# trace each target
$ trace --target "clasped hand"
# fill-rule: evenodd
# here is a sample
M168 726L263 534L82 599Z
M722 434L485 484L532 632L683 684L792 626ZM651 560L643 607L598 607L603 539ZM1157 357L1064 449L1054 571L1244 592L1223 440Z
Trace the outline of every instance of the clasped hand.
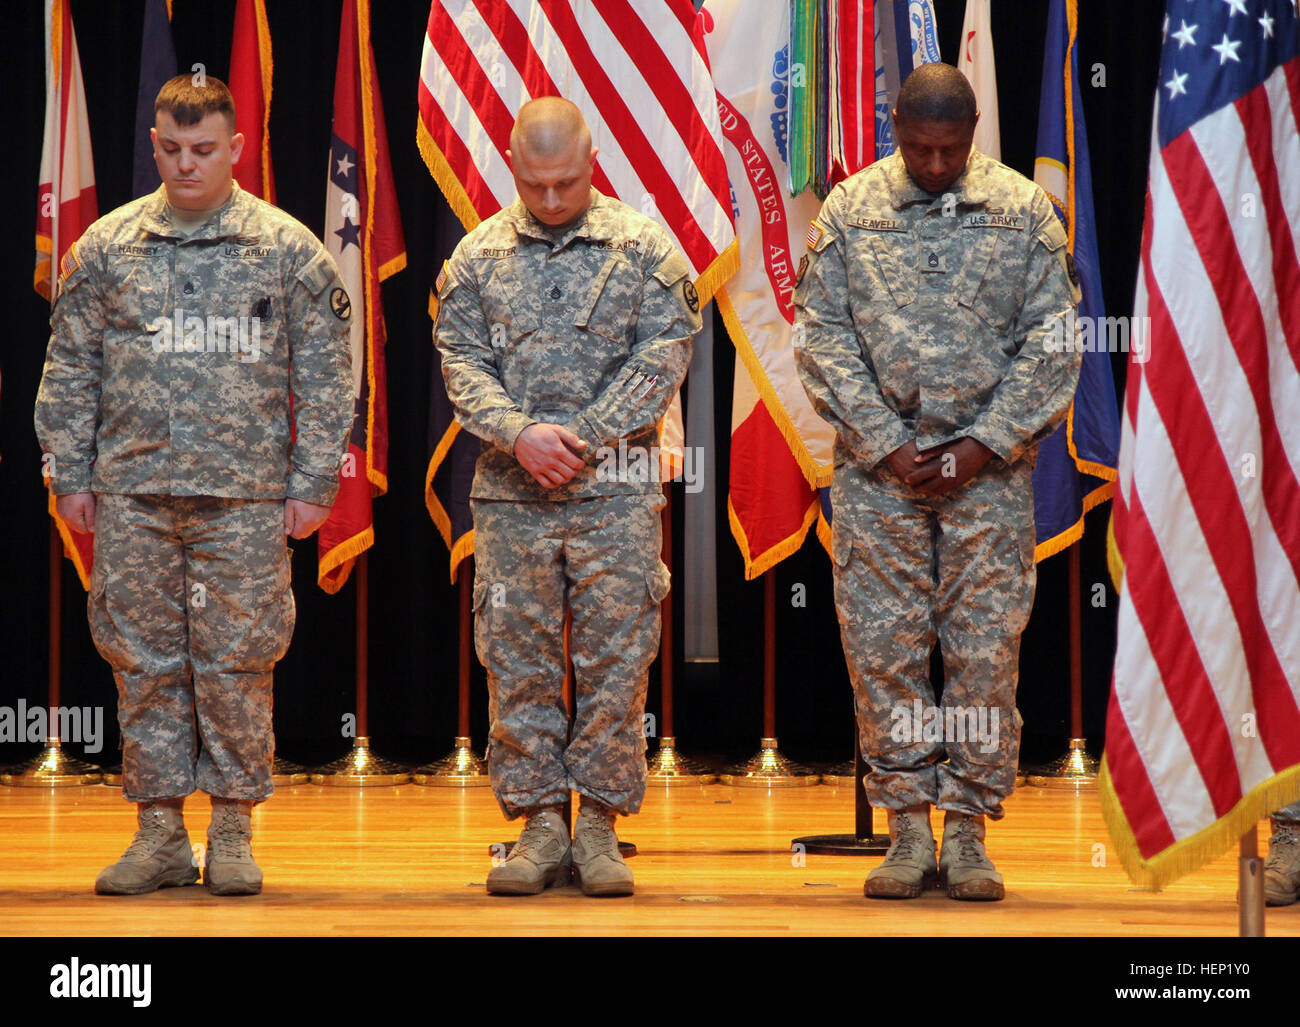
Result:
M514 457L545 488L556 488L568 483L585 465L583 454L588 444L567 428L557 424L538 422L528 426L518 436L514 445Z
M914 438L891 453L886 459L895 474L919 492L929 495L943 495L956 490L974 477L995 454L986 446L969 436L943 445L924 450L919 449Z

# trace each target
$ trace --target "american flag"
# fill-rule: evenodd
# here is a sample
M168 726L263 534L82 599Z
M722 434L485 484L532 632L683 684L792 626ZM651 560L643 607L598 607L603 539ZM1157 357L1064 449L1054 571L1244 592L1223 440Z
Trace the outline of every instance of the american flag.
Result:
M1300 495L1297 480L1300 455L1300 283L1296 229L1300 222L1300 37L1295 0L1169 0L1164 26L1135 314L1150 319L1142 347L1130 352L1114 528L1124 579L1102 783L1103 810L1125 867L1139 885L1156 888L1217 856L1265 815L1300 796Z
M516 111L529 99L550 94L566 97L582 109L599 152L592 185L658 220L674 238L694 270L702 304L738 266L731 201L714 88L696 12L688 0L432 0L427 27L418 90L418 142L429 169L467 230L515 200L514 182L504 157ZM439 439L427 478L426 499L432 516L454 554L453 564L468 549L454 532L447 498L433 488L441 460L450 453L459 427L452 422Z

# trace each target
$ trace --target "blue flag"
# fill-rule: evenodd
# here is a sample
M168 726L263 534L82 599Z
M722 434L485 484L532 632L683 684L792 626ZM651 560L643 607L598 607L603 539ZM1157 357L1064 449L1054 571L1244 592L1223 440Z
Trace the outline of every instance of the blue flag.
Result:
M154 105L158 92L165 83L177 74L177 65L166 0L146 0L142 33L141 60L135 124L133 166L133 197L138 197L154 191L161 183L154 160L150 131L155 125Z
M1082 536L1084 513L1113 495L1118 460L1120 425L1108 350L1110 343L1127 343L1127 332L1116 335L1116 327L1104 321L1086 130L1078 86L1076 42L1077 0L1051 0L1044 59L1034 179L1048 194L1066 228L1082 291L1078 312L1083 328L1084 351L1078 387L1067 422L1040 444L1033 480L1037 534L1036 559L1041 560L1070 545Z

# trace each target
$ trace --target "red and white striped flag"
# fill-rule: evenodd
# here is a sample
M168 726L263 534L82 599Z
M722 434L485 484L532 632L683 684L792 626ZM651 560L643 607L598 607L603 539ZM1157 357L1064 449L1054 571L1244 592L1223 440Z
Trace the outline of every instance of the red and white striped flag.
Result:
M239 161L234 165L233 175L241 188L271 203L275 204L275 191L269 139L269 109L271 104L273 68L271 36L264 0L237 0L232 38L228 87L232 93L236 114L236 130L245 136L244 147Z
M318 530L318 585L333 595L346 581L357 556L374 544L372 498L387 491L388 416L385 350L386 332L380 283L406 266L406 254L391 166L379 83L371 45L369 0L344 0L334 92L334 117L328 170L324 242L336 261L352 304L350 336L354 392L354 423L340 479L340 490L329 517Z
M429 169L467 230L515 200L514 181L504 157L516 112L529 99L549 95L564 96L582 109L599 152L592 185L656 219L672 236L692 266L702 304L738 267L738 251L713 83L696 13L689 0L440 0L432 0L418 86L418 142ZM426 500L440 529L451 519L432 487L438 463L460 429L454 422L438 444L427 478Z
M1248 16L1219 0L1179 1L1165 24L1133 328L1146 341L1130 355L1114 521L1115 541L1124 566L1116 658L1101 782L1103 811L1125 867L1138 884L1155 889L1215 857L1265 815L1300 796L1300 419L1300 276L1295 225L1300 225L1300 30L1292 0L1252 2Z
M75 253L70 252L73 242L99 217L82 74L68 0L49 0L45 7L46 82L46 108L36 227L36 258L33 287L53 304L60 274L75 269ZM49 504L65 546L65 552L73 562L84 587L88 585L93 553L93 535L72 532L56 514L52 494Z
M734 381L728 510L732 532L744 560L746 577L752 579L800 548L820 509L817 486L830 484L834 431L813 409L797 375L792 344L794 283L805 249L805 234L821 203L810 189L792 198L785 187L789 177L785 87L791 70L789 19L756 17L755 0L707 0L703 11L737 213L736 224L742 258L741 267L716 298L737 353Z

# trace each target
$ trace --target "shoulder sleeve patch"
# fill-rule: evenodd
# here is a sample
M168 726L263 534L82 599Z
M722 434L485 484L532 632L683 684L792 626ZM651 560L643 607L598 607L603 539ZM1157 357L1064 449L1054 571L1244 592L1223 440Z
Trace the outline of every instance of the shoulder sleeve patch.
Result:
M68 249L59 263L58 272L57 293L60 294L73 287L83 280L86 276L77 253L77 244L75 241Z
M810 223L805 238L806 245L809 250L819 253L827 247L834 238L818 220L814 218Z
M337 277L337 272L333 262L326 250L322 247L297 276L313 297L319 296L324 289Z
M700 304L698 293L695 287L688 277L683 280L683 294L687 305L692 313L698 313Z

